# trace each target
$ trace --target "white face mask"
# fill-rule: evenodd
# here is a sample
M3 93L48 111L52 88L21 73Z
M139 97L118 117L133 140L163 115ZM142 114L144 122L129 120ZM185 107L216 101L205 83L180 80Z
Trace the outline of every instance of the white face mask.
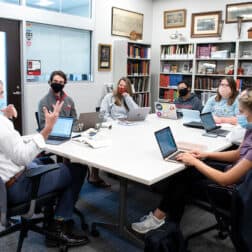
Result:
M229 87L224 87L220 86L219 88L219 92L222 97L222 98L227 99L231 96L232 92L231 93L231 88Z

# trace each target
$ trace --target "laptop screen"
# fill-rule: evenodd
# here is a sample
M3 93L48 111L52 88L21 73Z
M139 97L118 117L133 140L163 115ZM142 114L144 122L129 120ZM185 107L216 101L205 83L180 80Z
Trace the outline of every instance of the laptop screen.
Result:
M204 113L200 115L204 128L208 131L209 130L215 129L216 127L216 125L213 117L211 112L207 112L209 113Z
M164 158L170 155L176 151L177 151L177 147L173 136L171 131L170 127L167 127L165 128L155 132L155 136L162 154L163 158Z
M73 123L74 119L71 117L59 117L56 122L53 128L51 134L50 132L50 136L57 137L66 137L66 138L71 136Z

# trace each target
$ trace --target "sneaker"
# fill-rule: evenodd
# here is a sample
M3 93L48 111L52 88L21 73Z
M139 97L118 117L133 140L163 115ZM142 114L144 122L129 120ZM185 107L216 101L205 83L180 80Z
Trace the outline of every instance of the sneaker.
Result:
M151 230L157 229L165 223L165 218L161 219L156 218L153 214L154 213L150 212L149 215L147 215L141 218L140 221L141 222L132 223L131 226L133 230L139 233L144 234Z

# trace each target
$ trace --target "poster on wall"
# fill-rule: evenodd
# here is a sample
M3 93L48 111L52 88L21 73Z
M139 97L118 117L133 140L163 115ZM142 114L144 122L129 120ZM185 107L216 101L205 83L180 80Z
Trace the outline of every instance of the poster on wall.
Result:
M0 109L6 107L7 101L7 80L6 76L7 72L6 65L7 65L6 60L6 36L5 32L0 32L0 82L1 82L3 86L0 89Z
M41 74L41 61L39 60L27 60L27 75L32 76L40 76Z

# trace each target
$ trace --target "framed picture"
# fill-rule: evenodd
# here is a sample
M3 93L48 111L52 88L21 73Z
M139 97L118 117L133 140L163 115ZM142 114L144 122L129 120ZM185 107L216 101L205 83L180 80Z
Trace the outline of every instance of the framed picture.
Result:
M98 53L98 71L110 71L111 69L111 56L112 58L111 45L109 44L99 44Z
M136 39L142 39L143 35L143 19L144 15L143 14L130 11L114 7L112 9L112 15L111 34L114 35L128 37L129 39L131 33L132 35L134 32Z
M245 3L227 4L226 7L226 23L233 23L237 22L237 17L243 17L242 23L243 22L245 22L252 21L252 2L243 2Z
M175 28L185 27L186 25L186 9L180 9L176 10L164 11L164 29Z
M192 14L191 31L191 37L195 38L198 37L216 37L220 36L220 25L222 13L221 11L217 11L215 12L195 13Z

